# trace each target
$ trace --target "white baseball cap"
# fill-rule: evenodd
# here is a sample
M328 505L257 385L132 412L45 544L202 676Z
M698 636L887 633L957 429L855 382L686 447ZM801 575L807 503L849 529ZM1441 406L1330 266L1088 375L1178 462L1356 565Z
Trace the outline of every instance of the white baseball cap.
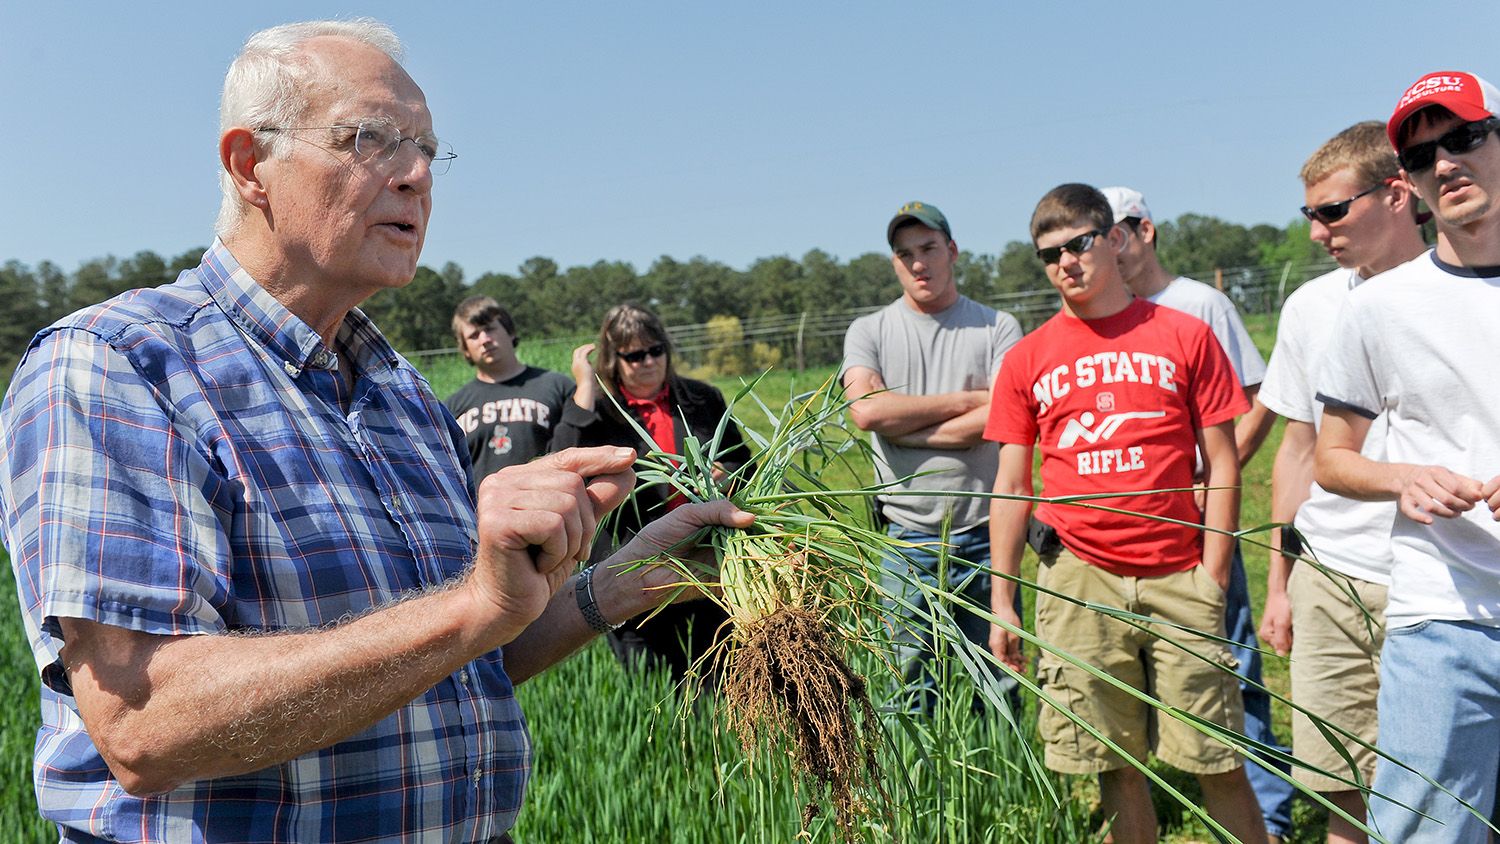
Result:
M1109 202L1114 214L1116 224L1130 217L1146 220L1152 220L1152 216L1143 196L1139 191L1127 187L1116 186L1103 188L1101 192Z

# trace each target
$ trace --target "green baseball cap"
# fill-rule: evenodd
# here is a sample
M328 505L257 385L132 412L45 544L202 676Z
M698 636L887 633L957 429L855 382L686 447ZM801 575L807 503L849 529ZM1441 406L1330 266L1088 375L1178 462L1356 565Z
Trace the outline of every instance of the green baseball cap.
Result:
M935 206L918 201L911 201L901 207L888 225L887 233L888 245L894 248L894 235L898 227L909 221L915 222L934 230L941 231L951 242L952 238L951 229L944 215Z

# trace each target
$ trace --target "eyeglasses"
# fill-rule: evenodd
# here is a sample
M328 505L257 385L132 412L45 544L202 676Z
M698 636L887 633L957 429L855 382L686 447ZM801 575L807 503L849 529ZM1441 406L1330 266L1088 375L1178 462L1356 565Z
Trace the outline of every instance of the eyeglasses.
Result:
M1409 173L1420 173L1433 166L1438 146L1455 155L1468 153L1482 145L1490 133L1500 128L1500 119L1491 117L1461 125L1433 140L1410 145L1398 153L1398 158L1403 168Z
M656 344L649 347L626 353L617 353L618 357L625 362L632 364L640 364L648 357L657 358L664 357L668 347L664 344Z
M353 156L358 162L383 164L394 159L402 142L409 141L425 159L433 175L441 175L447 172L456 154L448 144L428 135L404 136L392 122L382 119L367 119L354 124L341 124L324 127L262 127L256 131L269 132L329 131L334 134L334 148L352 150Z
M1326 225L1334 223L1346 217L1353 202L1358 199L1388 186L1388 182L1381 182L1345 200L1328 203L1315 207L1301 206L1300 211L1308 220L1321 222Z
M1091 249L1097 238L1105 234L1104 230L1096 229L1077 236L1058 246L1037 249L1036 254L1046 265L1058 264L1064 251L1075 256L1079 256Z

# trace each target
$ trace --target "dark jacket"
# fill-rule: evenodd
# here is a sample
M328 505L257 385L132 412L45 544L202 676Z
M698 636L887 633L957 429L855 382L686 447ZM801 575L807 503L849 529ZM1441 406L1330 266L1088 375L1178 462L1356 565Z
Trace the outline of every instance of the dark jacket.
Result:
M586 411L571 401L566 404L551 441L550 450L554 451L577 446L588 447L606 445L631 446L642 456L656 446L642 438L629 423L611 398L602 395L597 398L594 411ZM669 403L672 407L675 425L675 453L682 454L685 435L690 433L706 444L712 437L721 419L727 411L726 401L718 389L702 381L673 376L669 381ZM638 491L635 502L622 505L618 517L619 540L624 543L645 524L665 514L665 503L672 491L662 485ZM728 472L733 472L749 462L751 455L738 426L731 423L725 431L718 461Z
M680 681L692 665L709 653L718 653L730 629L729 618L719 606L706 598L668 605L650 617L638 616L608 636L610 645L619 660L629 666L643 663L667 667L675 681ZM568 401L549 445L552 451L578 446L588 447L605 445L632 446L641 455L657 447L637 433L610 397L600 395L592 412ZM689 432L707 444L727 410L724 396L709 383L673 376L669 382L669 404L673 409L676 446L675 453L682 454L684 438ZM609 556L617 545L628 541L647 523L667 513L665 503L673 491L667 486L638 489L634 499L623 504L596 542L591 559L594 563ZM737 425L732 423L726 428L718 461L730 473L745 465L752 457ZM710 688L717 688L719 664L716 658L703 666Z

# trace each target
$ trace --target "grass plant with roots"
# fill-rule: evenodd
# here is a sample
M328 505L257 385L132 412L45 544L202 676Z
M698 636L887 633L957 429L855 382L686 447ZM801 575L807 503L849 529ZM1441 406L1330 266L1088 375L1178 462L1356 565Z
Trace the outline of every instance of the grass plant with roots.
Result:
M806 825L826 801L843 836L851 839L864 820L880 814L890 803L877 758L882 729L866 678L851 667L851 653L859 648L884 657L887 637L879 625L881 555L895 542L875 528L868 502L825 487L818 474L862 444L839 424L846 407L827 385L776 415L762 405L774 425L769 438L746 428L759 456L729 478L715 480L715 457L731 417L726 416L708 442L686 437L682 456L651 452L637 463L643 485L667 485L691 502L731 496L737 505L756 516L749 529L712 528L707 539L719 562L716 580L684 561L676 561L686 585L701 589L726 610L732 626L723 654L706 656L720 660L724 717L749 757L773 748L791 755L804 784L812 793L804 819ZM736 395L733 406L752 394L753 383Z
M1012 631L1034 647L1052 653L1151 706L1159 717L1175 718L1247 755L1294 765L1303 764L1289 754L1172 707L971 603L966 597L884 564L886 558L913 546L880 530L873 515L876 494L903 495L895 483L833 489L823 481L837 467L856 477L867 461L870 445L844 422L849 404L831 378L817 390L794 399L778 412L765 405L748 382L729 403L730 409L707 442L687 435L681 456L652 450L636 462L641 486L666 486L689 502L727 498L756 517L749 528L708 527L688 543L712 546L718 565L716 577L692 560L668 555L653 561L672 565L682 576L676 590L698 589L725 608L732 626L725 653L704 655L702 662L719 659L723 715L750 760L764 753L789 754L810 799L803 817L804 831L826 802L842 838L878 837L895 806L890 797L892 777L883 773L877 757L884 731L870 680L850 666L874 666L894 683L899 676L892 659L895 624L919 625L962 670L991 711L1020 730L999 679L1006 676L1121 756L1224 841L1235 840L1205 810L1025 675L1001 663L988 649L966 639L955 617L970 612ZM1229 673L1232 669L1182 643L1175 634L1182 632L1227 645L1223 632L1190 630L1113 607L1087 603L1016 577L1020 585L1086 607L1143 630ZM736 407L753 400L771 423L769 436L743 425L756 450L755 459L727 477L716 471L716 458ZM1047 501L1170 522L1174 521L1101 503L1174 490L1058 497L1013 496L1033 503ZM1056 806L1068 799L1027 742L1019 742L1021 758L1010 762L1027 770ZM1368 796L1374 793L1347 758L1346 772L1319 771ZM1308 797L1383 840L1321 796L1277 771ZM1328 738L1361 739L1308 713ZM1268 548L1253 537L1277 526L1269 524L1237 531L1234 536ZM899 593L919 591L926 607L915 606ZM1327 573L1312 556L1303 554L1296 559ZM1305 713L1305 708L1268 689L1276 699ZM896 720L911 734L912 720L898 713ZM650 435L622 410L646 443ZM1006 497L987 493L945 493L953 496ZM892 605L905 610L900 621L888 610ZM1403 764L1372 747L1383 759Z

